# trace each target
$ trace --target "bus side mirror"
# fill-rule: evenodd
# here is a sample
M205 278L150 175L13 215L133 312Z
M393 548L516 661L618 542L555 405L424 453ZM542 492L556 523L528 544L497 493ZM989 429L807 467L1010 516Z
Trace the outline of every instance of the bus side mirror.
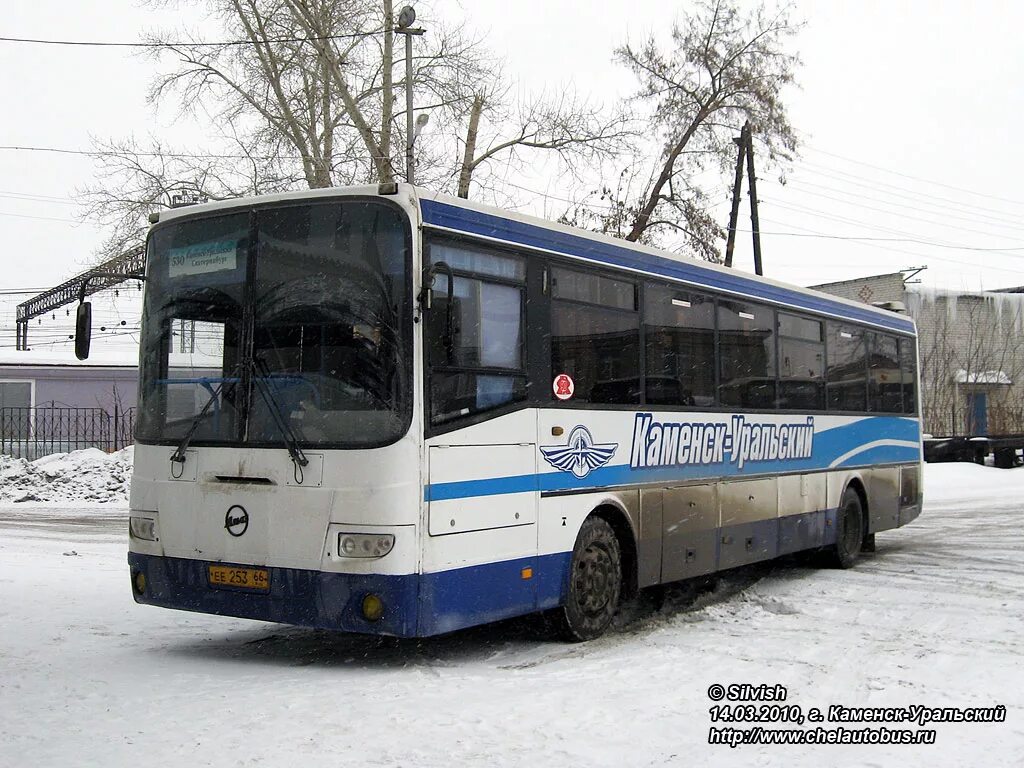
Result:
M87 302L83 301L78 305L76 315L75 350L76 357L80 360L84 360L88 358L91 344L91 302Z

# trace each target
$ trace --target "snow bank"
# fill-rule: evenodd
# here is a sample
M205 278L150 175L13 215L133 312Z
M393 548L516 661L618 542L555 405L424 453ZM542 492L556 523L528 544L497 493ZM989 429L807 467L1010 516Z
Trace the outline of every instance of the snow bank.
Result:
M1017 500L1024 498L1024 467L1002 469L965 462L925 464L923 488L926 508L933 504L950 505Z
M0 503L75 503L127 505L134 447L128 447L111 455L94 448L43 457L33 462L0 454Z

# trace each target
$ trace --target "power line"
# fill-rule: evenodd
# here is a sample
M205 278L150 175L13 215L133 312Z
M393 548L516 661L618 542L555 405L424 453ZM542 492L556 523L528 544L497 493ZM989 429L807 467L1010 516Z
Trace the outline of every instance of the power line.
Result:
M767 218L761 218L765 222L793 229L802 230L804 233L798 233L782 231L772 231L760 230L760 234L770 236L797 237L845 241L852 244L884 251L901 253L915 257L946 262L963 266L979 266L975 263L941 256L931 253L925 254L920 252L880 245L878 243L857 238L848 240L841 236L835 236L805 227L790 223ZM988 265L984 268L1016 274L1024 274L1024 270L992 265ZM749 233L750 230L737 230Z
M836 158L847 162L881 171L893 175L924 183L930 184L948 189L989 199L1007 202L1017 205L1024 205L1024 201L1015 200L987 194L933 180L891 170L883 167L830 152L806 144L802 145L814 152Z
M38 220L49 221L68 222L78 224L87 224L95 227L99 225L79 220L73 219L54 217L40 216L7 212L0 212L0 216Z
M80 40L63 40L5 37L0 37L0 42L58 46L127 48L144 48L148 49L194 47L222 47L284 43L303 43L367 37L376 32L352 33L324 36L274 38L258 40L203 41L165 42L84 41Z
M910 214L895 211L891 208L882 208L864 203L860 203L844 199L820 192L816 192L816 198L831 200L846 205L867 210L893 215L897 215L906 220L916 221L948 229L982 235L995 238L1000 236L984 230L976 229L924 218ZM951 218L962 218L926 210L922 212L940 216L945 215ZM920 211L922 209L897 204L897 207ZM1024 227L1008 225L1003 225L1010 229L1024 229ZM808 184L812 187L829 189L820 185ZM843 194L852 194L837 190L831 190ZM793 183L799 185L806 183L795 181ZM885 203L888 201L876 201Z
M7 151L40 152L95 157L99 156L122 157L130 155L141 157L156 157L178 159L219 159L272 160L280 158L299 159L299 155L287 155L263 156L239 154L195 153L133 151L87 150L20 145L1 145L0 150Z
M873 230L901 235L901 237L893 238L849 236L835 236L834 239L868 240L877 241L913 243L930 247L986 253L984 252L1001 253L1018 258L1024 256L1013 251L1024 251L1024 246L1013 246L993 248L987 248L930 240L918 237L913 233L887 227L873 225L863 221L835 215L816 209L772 199L773 204L798 212L806 213L843 223L858 225Z
M780 236L807 237L832 240L866 242L887 242L906 243L924 245L930 247L937 247L987 252L994 249L985 249L966 246L944 245L929 241L910 238L893 238L862 236L852 236L831 235L822 233L810 234L804 234L789 232L771 232L764 230L760 230L761 234ZM752 230L736 230L748 233ZM1001 251L1005 249L995 249Z
M65 196L57 196L32 193L18 192L6 190L0 190L0 197L43 202L50 202L66 204L77 204L73 199Z
M882 188L899 192L884 192L887 194L917 200L922 197L950 204L957 208L973 209L988 215L996 213L1012 216L1017 215L1009 211L993 208L991 204L978 204L939 195L935 195L905 186L892 184L870 177L864 176L802 159L800 167L805 170L809 168L809 173L824 176L832 180L866 188L875 191ZM1015 205L1014 201L1006 199L999 199L1005 203Z
M864 193L812 182L797 178L789 178L784 183L767 180L785 187L794 186L798 188L805 187L828 191L862 200L869 200L890 206L964 221L988 224L1007 229L1024 230L1024 219L1018 219L1013 224L1011 219L994 216L989 213L979 213L968 210L969 206L963 206L938 203L930 203L917 196L892 192L869 185L842 179L834 179L835 181L869 189L875 196L870 197ZM878 194L922 203L928 207L922 207L880 198ZM808 194L818 194L812 191Z

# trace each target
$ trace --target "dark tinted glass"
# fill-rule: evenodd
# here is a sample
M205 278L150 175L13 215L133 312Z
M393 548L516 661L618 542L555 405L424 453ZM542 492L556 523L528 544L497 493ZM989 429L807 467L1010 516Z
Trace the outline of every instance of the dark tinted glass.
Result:
M866 384L867 368L865 331L854 327L828 323L827 395L829 409L844 411L866 411Z
M898 341L896 337L875 333L869 333L869 410L877 412L899 413L903 411L902 395L902 380L898 350Z
M553 298L584 302L612 308L631 310L636 309L636 291L633 283L596 274L580 272L556 267L551 272Z
M749 408L775 408L775 326L774 311L765 307L728 300L718 300L718 333L720 357L720 402L725 405Z
M715 325L714 302L710 297L684 292L663 285L649 284L645 286L644 309L646 372L646 403L656 405L709 406L714 404L715 366Z
M780 336L815 342L823 342L822 322L798 316L780 312L778 318Z
M917 362L915 340L908 338L900 338L899 342L900 354L900 368L902 381L903 413L912 414L917 413L917 393L916 389L917 373Z
M411 411L409 325L406 295L408 274L407 221L396 207L373 201L335 200L308 204L275 206L195 220L183 219L155 229L149 241L146 297L144 309L138 437L143 440L177 440L190 428L195 416L210 404L193 440L277 442L284 438L277 424L279 416L304 444L368 445L392 442L404 433ZM246 429L242 423L243 385L250 381ZM255 225L255 275L248 269ZM243 337L252 339L251 356L241 343ZM242 323L252 318L251 338ZM242 312L251 295L251 312Z
M822 322L779 312L780 355L779 409L815 410L824 408L824 359L823 326Z
M565 373L574 379L576 390L572 401L602 403L639 403L641 392L639 356L639 313L618 311L565 302L552 301L552 371L554 375Z

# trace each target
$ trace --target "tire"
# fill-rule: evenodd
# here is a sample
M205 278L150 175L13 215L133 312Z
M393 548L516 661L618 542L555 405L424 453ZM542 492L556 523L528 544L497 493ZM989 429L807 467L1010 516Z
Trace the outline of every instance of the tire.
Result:
M622 589L622 570L621 547L615 534L609 523L600 517L590 516L584 521L576 540L571 559L566 601L557 614L558 632L567 639L575 642L591 640L603 634L611 623L619 606Z
M828 552L829 564L836 568L847 569L853 566L861 553L865 537L865 529L863 507L859 496L856 491L848 487L844 492L837 516L837 538L836 543Z

